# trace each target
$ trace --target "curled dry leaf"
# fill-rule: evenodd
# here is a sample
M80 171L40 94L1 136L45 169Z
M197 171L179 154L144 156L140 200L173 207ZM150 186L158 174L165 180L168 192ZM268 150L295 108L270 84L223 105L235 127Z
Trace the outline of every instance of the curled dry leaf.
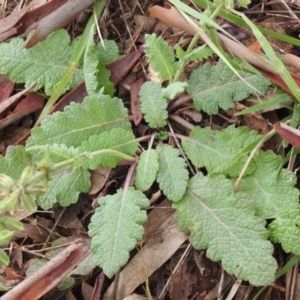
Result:
M29 299L38 299L44 295L49 291L60 283L69 272L73 269L89 254L89 250L84 250L81 244L72 244L66 248L53 258L40 269L33 275L28 277L14 288L1 297L1 299L6 300Z
M144 118L143 117L140 106L139 91L144 82L144 80L141 76L137 81L133 82L130 86L131 104L131 111L135 125L138 126L142 120Z
M277 122L277 123L273 125L273 127L277 132L280 136L287 140L289 143L295 147L300 149L300 130L293 128L283 123Z

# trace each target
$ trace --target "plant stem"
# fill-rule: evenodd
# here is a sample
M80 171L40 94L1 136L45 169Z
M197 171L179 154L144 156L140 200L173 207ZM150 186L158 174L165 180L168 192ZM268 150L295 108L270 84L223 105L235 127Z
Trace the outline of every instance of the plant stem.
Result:
M101 150L95 151L90 153L88 159L90 159L90 155L91 156L95 158L98 157L102 155L109 155L117 157L124 159L122 160L134 161L137 159L136 158L126 154L119 151L114 150L110 149L103 149ZM82 161L86 159L86 158L83 153L83 155L81 157L77 157L66 160L59 163L57 163L52 166L51 167L51 171L54 171L59 169L76 163L76 161L80 160L81 159Z
M241 181L252 159L257 151L262 147L265 142L273 136L276 132L273 128L272 130L262 137L262 138L256 146L251 152L241 172L240 173L238 178L235 183L234 187L234 191L237 192L238 189Z
M187 61L183 59L183 60L180 61L179 66L175 74L173 80L172 78L172 82L175 82L179 80L179 78L184 70L184 66L185 67ZM186 54L190 53L193 49L199 39L200 36L197 33L193 38L188 47L185 53Z
M218 16L220 12L223 8L224 4L223 6L224 2L223 2L219 4L211 15L210 18L211 19L213 19Z
M183 72L184 70L184 68L188 60L182 59L179 64L179 66L172 80L172 82L175 82L179 80L179 78ZM193 50L197 43L200 37L199 34L196 34L192 39L185 53L186 54L190 53ZM213 13L209 16L210 19L214 19L219 13L223 7L223 3L220 3L216 8ZM201 24L200 22L200 27L204 28L203 29L204 31L205 24Z
M96 20L93 14L89 20L81 37L76 50L74 54L70 64L66 72L60 81L57 87L51 96L48 100L44 108L35 125L36 126L42 121L49 112L54 104L62 94L65 90L66 87L80 63L80 62L85 50L91 28ZM96 3L94 8L97 18L101 15L108 0L101 0Z

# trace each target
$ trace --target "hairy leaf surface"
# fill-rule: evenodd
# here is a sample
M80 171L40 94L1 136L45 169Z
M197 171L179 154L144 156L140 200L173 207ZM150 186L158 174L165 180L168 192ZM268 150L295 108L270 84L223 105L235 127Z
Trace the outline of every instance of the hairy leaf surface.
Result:
M31 151L35 151L35 149L42 149L41 145L45 147L52 144L64 144L69 147L73 146L77 147L81 145L83 141L87 140L90 135L98 135L113 128L121 128L131 130L131 125L128 119L127 111L124 106L121 100L116 98L112 98L106 95L98 95L86 97L82 104L71 103L70 105L65 108L64 112L58 112L49 116L44 120L39 128L33 128L31 137L27 140L26 148Z
M159 167L158 160L158 154L155 150L151 149L144 151L140 156L139 162L136 171L135 184L136 188L142 191L145 191L149 189L153 183L155 181L157 172Z
M67 168L51 175L52 179L49 183L47 187L47 192L42 196L38 198L38 205L42 207L45 211L46 210L50 209L55 203L59 203L61 206L65 207L77 202L79 194L88 192L91 185L90 180L90 172L86 170L80 168L76 168L72 169Z
M68 147L64 144L52 144L54 145L49 145L45 148L44 144L39 149L39 146L36 147L34 152L34 156L35 161L41 161L45 156L45 149L46 149L47 156L48 160L48 163L50 163L50 168L52 164L57 163L71 159L76 157L80 155L80 153L78 149L73 147Z
M98 59L102 59L101 60L105 65L109 64L118 59L121 57L119 53L119 49L115 41L113 40L108 40L104 39L102 45L102 42L99 42L96 47L95 52L97 55ZM103 46L104 43L104 48Z
M105 274L110 278L126 263L129 257L129 252L135 247L137 240L143 239L144 229L142 224L146 222L147 216L145 210L149 205L149 201L142 192L131 188L125 191L121 189L114 195L109 195L99 199L100 207L97 208L95 213L92 217L89 227L89 235L92 237L91 248L95 262L102 267Z
M207 63L194 69L188 81L189 86L188 91L192 98L193 98L196 109L200 111L202 110L209 114L217 114L219 110L219 107L225 110L235 107L235 103L248 97L250 93L254 94L257 93L252 87L256 88L259 93L264 94L268 89L270 82L264 78L255 74L238 71L240 74L248 84L243 81L235 74L232 71L221 59L215 66Z
M10 146L7 148L6 155L4 156L0 156L0 174L3 173L7 175L16 180L19 179L20 176L24 168L29 165L32 165L32 158L30 154L26 152L24 147L22 146Z
M191 131L188 138L181 141L186 154L197 168L205 167L208 171L210 173L216 172L233 177L237 177L241 171L248 157L247 155L242 155L237 158L238 154L242 152L244 148L251 144L253 142L258 139L257 133L247 127L242 127L236 128L232 125L221 131L214 131L208 127L204 128L196 127ZM245 174L251 174L255 169L255 163L252 161Z
M160 187L169 200L176 201L181 199L185 192L189 175L186 168L186 164L183 158L179 157L179 151L166 144L162 144L157 147L156 150L159 156L158 163L159 161L159 169L157 175L157 181Z
M177 94L184 92L187 89L188 85L186 82L176 82L169 84L167 87L162 89L163 94L164 98L170 99L171 100L175 98Z
M133 156L137 148L137 143L133 141L135 137L132 132L121 128L115 128L109 131L104 132L99 135L90 136L87 141L84 141L80 147L76 148L67 146L63 144L59 145L56 144L47 146L47 155L49 160L52 164L57 163L61 163L70 159L75 159L71 166L81 167L85 169L95 169L100 165L107 167L115 167L120 161L124 160L122 154ZM38 160L42 160L44 156L44 151L37 152L39 146L34 147L35 151L34 159ZM40 150L44 150L44 146L42 145ZM121 152L117 154L115 151Z
M14 38L8 43L0 43L0 50L1 55L0 66L0 74L8 74L11 80L16 83L25 83L25 87L29 87L31 84L36 83L34 89L37 90L44 87L46 95L51 95L69 66L70 62L78 43L77 39L71 42L70 43L70 38L66 30L59 30L52 33L42 41L30 49L25 49L24 46L25 41L20 38ZM76 69L74 75L71 79L66 88L67 91L72 88L82 80L83 80L83 72L81 68Z
M115 150L133 157L138 146L137 143L132 141L136 138L135 137L132 132L121 128L115 128L111 130L104 132L98 136L93 135L78 148L79 152L84 154L90 152L97 152L103 150L108 150L104 153L96 156L95 155L90 159L86 160L81 163L81 166L88 169L96 169L100 165L107 167L113 168L120 162L125 160L120 156L116 156L116 153L108 151L110 150Z
M253 285L269 285L274 281L277 265L275 260L272 256L273 250L272 244L267 240L268 236L268 232L265 228L265 220L259 217L255 216L255 208L254 203L246 194L233 192L233 184L222 175L213 175L205 176L200 172L189 181L187 191L181 201L173 203L173 207L177 210L175 216L181 229L190 232L190 240L196 249L207 249L207 256L216 261L222 261L223 268L230 274L235 274L238 278L249 281Z
M176 49L176 56L180 59L187 61L189 60L192 61L202 61L203 59L207 59L213 55L215 53L206 45L204 45L194 49L189 53L187 55L186 52L178 45L180 44L176 44L174 48Z
M296 255L300 255L300 235L299 231L300 223L300 217L298 214L294 219L288 216L284 217L277 218L269 224L268 228L270 232L270 239L275 243L280 243L283 249L287 253L292 253Z
M175 73L177 69L177 65L175 62L175 56L172 50L162 38L163 37L157 37L154 33L151 35L145 35L146 42L146 46L145 53L149 60L149 64L153 67L154 71L158 73L161 80L171 80Z
M270 151L266 152L259 151L253 159L256 164L256 169L253 173L242 180L238 190L247 192L255 202L256 208L256 214L266 219L274 219L268 227L271 233L271 238L275 241L281 243L283 248L287 252L291 252L300 256L300 219L299 190L295 188L297 177L290 171L285 169L281 169L283 164L283 159L279 156Z
M153 128L162 127L167 124L166 120L168 116L167 109L167 100L163 96L161 85L158 83L147 81L142 86L139 93L140 96L141 108L142 113L145 115L145 119L149 126Z
M83 68L84 74L85 84L87 91L90 96L96 94L100 92L103 87L104 89L104 94L111 95L111 96L115 93L115 89L113 83L109 80L111 72L105 68L105 64L101 57L98 53L100 48L97 47L94 41L94 26L90 32L88 43L85 50Z

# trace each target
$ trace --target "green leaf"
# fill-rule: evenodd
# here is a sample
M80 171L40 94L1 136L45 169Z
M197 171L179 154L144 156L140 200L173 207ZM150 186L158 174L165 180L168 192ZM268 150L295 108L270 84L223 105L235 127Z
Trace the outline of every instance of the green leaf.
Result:
M112 95L116 92L113 83L109 80L111 72L105 68L105 64L102 59L97 52L100 51L99 50L94 41L94 27L92 27L87 45L85 50L83 67L85 83L87 91L90 96L100 93L101 89L104 88L104 94Z
M293 219L289 216L277 218L269 224L268 229L270 232L270 239L275 243L280 243L283 249L287 253L292 253L296 255L300 255L300 235L299 231L300 223L300 219L299 215Z
M277 267L276 260L272 257L273 247L271 243L267 240L268 236L268 232L265 228L265 222L262 218L255 216L255 209L254 202L249 199L246 194L233 192L233 184L222 175L213 174L208 176L199 173L189 181L187 191L181 201L173 203L173 206L176 210L175 216L182 231L190 231L190 240L194 247L198 249L207 249L207 256L215 261L222 261L223 268L230 274L235 274L238 278L249 281L253 285L257 286L264 285L270 285L275 279L275 274Z
M271 239L282 244L282 248L287 252L291 252L300 256L300 217L299 190L295 187L297 178L290 170L281 169L283 164L283 159L279 156L270 151L266 152L259 151L253 159L257 166L255 172L243 179L240 184L239 190L248 193L255 202L256 208L256 214L266 219L274 219L268 227L271 233Z
M121 189L114 195L109 195L99 199L100 206L92 217L89 227L89 234L92 238L91 245L91 250L95 261L103 270L106 275L110 278L126 263L129 257L129 252L134 248L137 241L142 239L144 231L142 224L146 222L147 218L146 212L140 209L146 209L149 205L149 201L142 192L130 188L124 191Z
M47 188L47 192L42 196L37 199L38 205L42 207L45 211L51 208L55 203L59 203L61 206L65 207L77 202L79 194L88 192L90 188L91 184L90 179L90 175L89 171L78 168L71 170L68 167L64 170L51 174L52 179L49 183Z
M105 149L110 150L114 150L131 156L134 155L138 147L137 142L134 142L135 137L132 132L121 128L115 128L111 130L104 132L98 136L93 135L78 148L79 152L84 154L86 153L95 151L96 152ZM115 153L111 153L109 151L99 156L95 156L88 160L84 161L81 165L83 168L90 169L96 169L100 165L112 168L116 166L119 162L124 161L124 158L115 156Z
M122 128L130 130L132 126L128 120L127 110L124 107L123 102L117 98L112 98L106 95L98 95L96 96L90 96L85 98L82 104L72 103L65 108L64 112L58 112L46 117L39 128L33 128L31 137L27 141L26 148L30 151L43 150L47 148L47 145L58 144L64 144L68 147L77 147L81 145L83 141L87 140L90 135L98 135L113 128Z
M57 163L62 163L67 160L74 159L74 163L72 161L71 170L74 166L86 169L95 169L100 165L112 168L125 159L121 154L125 154L132 157L137 149L137 143L134 141L135 137L132 132L121 128L113 128L111 131L104 132L99 135L91 135L86 142L85 140L80 147L76 148L67 146L63 144L59 145L56 144L47 146L48 159L51 163L50 167ZM43 157L45 152L41 151L35 154L35 159L40 161ZM40 150L44 150L45 147L41 146ZM33 149L38 150L38 146ZM114 151L120 152L118 154Z
M179 59L183 59L185 54L185 52L179 44L176 44L174 47L174 48L176 52L176 57Z
M57 163L74 158L78 157L81 154L78 148L70 147L68 147L64 144L54 144L52 145L44 145L33 147L33 149L35 149L34 153L34 157L35 161L41 161L45 156L45 151L46 149L48 166L49 167L51 168L53 164ZM76 165L79 166L81 165Z
M176 201L180 200L184 194L186 189L187 183L189 176L188 172L186 168L186 164L183 158L179 157L180 154L179 151L166 144L162 144L157 146L156 150L159 156L159 169L157 175L157 181L160 187L169 200Z
M171 100L175 98L178 94L183 92L187 89L188 85L186 82L176 82L169 84L166 88L162 88L163 96L163 97Z
M189 137L183 140L182 141L182 145L185 152L188 157L197 168L205 167L209 173L217 172L232 177L237 177L240 173L248 157L247 155L238 155L243 152L243 149L258 139L258 135L256 131L251 130L247 127L242 127L236 128L232 125L221 131L214 131L208 127L204 128L196 127L191 131ZM255 170L256 166L252 161L246 171L246 174L250 174Z
M8 289L4 284L0 283L0 290L1 292L8 291ZM0 255L1 256L1 253ZM0 259L1 261L1 258Z
M175 62L175 56L172 50L162 38L163 37L157 37L154 33L151 35L145 35L146 42L146 46L145 53L149 60L149 64L153 67L154 71L158 73L161 80L171 80L175 74L177 69L177 65Z
M209 47L206 44L195 49L190 53L186 55L186 59L187 59L194 62L199 61L203 61L201 60L207 59L212 56L214 55L214 51Z
M70 38L66 30L59 30L52 33L42 41L35 46L29 49L24 49L24 40L20 38L15 38L10 41L10 43L0 43L0 50L1 55L0 66L0 74L8 74L11 80L16 83L25 83L26 87L28 87L34 83L36 83L34 89L37 90L44 87L46 95L51 95L69 66L70 62L78 43L78 38L71 42L70 43ZM66 88L66 90L72 89L76 85L83 79L83 70L78 68L71 79Z
M0 244L1 246L8 243L12 238L13 234L13 232L9 230L5 229L4 229L0 231Z
M175 45L176 53L177 57L185 61L194 61L192 62L201 61L207 59L213 55L214 53L207 45L203 45L199 47L194 49L189 53L186 54L184 50L177 44Z
M237 0L237 2L241 7L248 8L247 6L252 2L249 0ZM233 4L232 7L233 9ZM234 0L230 0L232 1Z
M8 265L10 261L9 262L9 258L5 251L2 249L0 249L0 265L2 266L6 266Z
M103 48L102 42L100 42L98 43L96 49L95 47L95 52L97 55L98 59L102 59L101 60L105 65L109 64L118 59L121 57L119 53L119 50L117 45L114 40L107 40L105 39L103 40L104 46Z
M29 165L32 165L32 158L30 154L26 152L24 147L22 146L10 146L7 148L6 155L4 156L0 156L0 174L2 173L7 175L16 180L18 180L24 168Z
M158 155L156 151L152 149L151 149L144 151L140 156L139 162L136 170L135 185L138 190L144 191L148 190L152 185L156 178L156 175L159 167L158 160Z
M158 83L147 81L142 86L139 93L140 96L141 108L142 113L145 115L145 119L149 126L153 128L162 127L168 124L166 120L168 116L167 109L167 100L163 96L161 85Z
M239 74L250 84L248 85L244 82L235 74L228 67L222 60L219 60L217 64L213 66L212 64L207 63L194 69L188 81L189 86L188 91L193 99L196 109L200 111L201 110L209 114L217 114L219 110L219 107L225 110L235 107L235 103L246 98L251 94L256 94L252 87L256 88L263 95L268 89L270 82L264 78L255 74L243 72L239 71Z

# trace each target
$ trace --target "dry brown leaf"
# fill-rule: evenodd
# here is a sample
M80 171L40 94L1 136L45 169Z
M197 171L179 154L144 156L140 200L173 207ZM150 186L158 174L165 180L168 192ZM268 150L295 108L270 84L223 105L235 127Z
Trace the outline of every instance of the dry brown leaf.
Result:
M5 279L8 280L23 280L26 278L23 276L18 274L10 267L6 267L5 270Z
M96 194L96 193L100 192L105 185L110 175L111 171L111 169L100 166L99 167L91 172L91 187L88 193L90 195Z
M5 83L0 83L0 103L4 102L10 96L13 91L15 86L14 83L10 82L3 82Z
M111 71L110 81L115 85L117 85L133 67L138 61L139 59L142 55L142 51L138 50L130 53L123 57L105 66L110 71Z
M1 42L16 34L17 33L17 29L16 25L25 14L30 9L31 5L28 5L20 10L0 20L0 42Z
M146 300L149 299L145 297L137 294L133 294L131 295L126 297L122 300Z
M88 250L83 250L82 244L76 244L72 244L62 251L47 263L32 276L28 277L14 288L1 297L1 300L34 300L38 299L44 295L49 291L60 283L72 269L73 269L91 252Z
M30 30L35 29L34 32L26 42L24 46L25 48L29 48L35 45L42 40L52 32L56 29L61 28L65 26L83 11L91 6L96 0L90 0L80 1L82 0L62 1L61 0L57 3L61 5L52 11L48 15L38 21L34 23L26 29L24 35L28 35L27 34ZM40 7L41 8L45 6L50 3L55 1L51 1Z
M81 287L81 292L84 299L84 300L88 300L92 299L93 289L93 287L85 282L86 281L83 281Z
M193 288L193 284L196 282L197 278L196 279L196 274L189 271L188 268L187 260L184 260L182 264L181 263L177 271L173 276L168 287L169 293L169 297L173 300L188 300ZM177 255L173 255L171 259L171 268L174 270L183 253L180 251Z
M168 218L174 214L174 209L172 209L171 205L171 201L167 199L164 199L160 204L156 205L152 211L148 214L148 221L144 224L144 228L145 230L143 242L146 243L157 231Z
M300 149L300 130L293 128L283 123L277 122L277 123L273 125L273 127L281 137L287 140L290 144L299 149Z
M17 101L31 89L34 85L31 85L31 86L14 95L9 98L8 98L0 103L0 112L1 114L10 107L15 104L16 104Z
M138 126L142 120L143 118L143 116L140 107L140 100L139 93L140 89L144 82L144 80L141 76L137 81L133 82L130 86L131 104L131 114L132 114L135 126Z
M23 224L24 228L25 229L20 232L16 232L14 233L14 237L19 238L29 238L35 243L44 243L48 236L49 235L47 231L44 229L38 226L32 224L26 223Z
M100 296L102 291L104 282L105 280L105 276L103 272L101 272L97 277L95 283L93 293L91 299L92 300L100 300Z
M44 106L44 98L42 95L38 94L34 94L30 93L23 99L21 101L16 107L13 112L9 114L6 118L0 120L0 129L2 129L10 124L11 124L21 119L25 116L37 111L41 110Z

